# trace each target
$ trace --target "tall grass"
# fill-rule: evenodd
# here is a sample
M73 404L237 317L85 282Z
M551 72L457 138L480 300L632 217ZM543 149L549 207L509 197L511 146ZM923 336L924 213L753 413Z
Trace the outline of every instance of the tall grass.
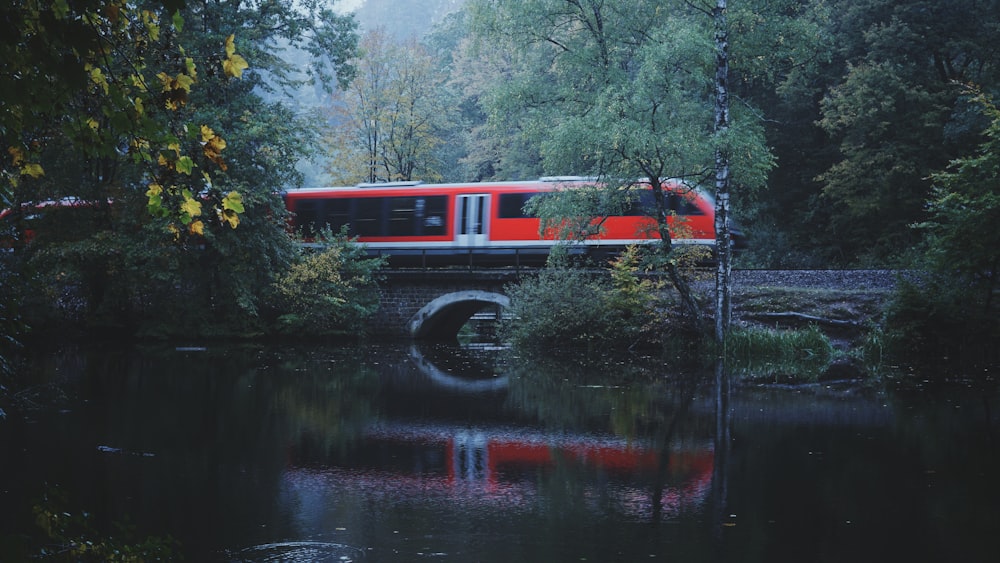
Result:
M725 357L729 372L747 379L783 379L793 381L815 381L829 364L834 355L834 349L828 337L814 324L804 329L782 330L763 328L741 328L731 331L726 340Z

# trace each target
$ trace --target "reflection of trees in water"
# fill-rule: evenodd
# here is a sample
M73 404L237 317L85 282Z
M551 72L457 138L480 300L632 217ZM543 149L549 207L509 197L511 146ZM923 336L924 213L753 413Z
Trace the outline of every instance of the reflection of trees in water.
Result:
M716 421L712 409L692 409L697 404L702 405L715 391L714 380L699 371L665 373L663 366L612 363L589 365L545 358L515 359L511 363L507 407L536 420L550 430L610 435L645 448L657 459L646 476L646 492L638 497L643 507L639 510L654 521L672 517L680 504L702 499L711 482L692 478L693 474L705 468L697 467L698 452L712 452ZM595 471L594 467L579 467L568 463L558 465L558 472L547 481L551 497L569 503L589 498L591 502L625 502L620 498L605 494L594 497L593 491L573 490L563 491L559 488L594 481L589 479L570 478L560 472Z
M355 348L338 348L334 349L309 349L300 353L293 350L278 359L277 368L279 377L274 378L273 405L285 421L287 435L292 445L307 457L329 453L334 449L342 451L359 438L376 417L375 399L380 384L378 373Z
M662 366L611 363L598 365L575 364L564 359L511 357L509 372L510 382L506 407L555 430L599 432L627 439L652 440L660 444L664 440L690 440L700 442L713 436L713 423L711 413L690 413L691 402L712 392L711 383L701 372L679 373L665 373Z

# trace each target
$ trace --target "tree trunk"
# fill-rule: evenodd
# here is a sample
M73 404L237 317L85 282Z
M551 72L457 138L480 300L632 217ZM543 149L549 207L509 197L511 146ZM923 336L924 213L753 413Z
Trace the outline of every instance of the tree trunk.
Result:
M678 293L685 311L691 319L696 330L701 334L705 328L702 319L701 310L690 286L673 261L668 260L666 267L667 273L671 283ZM668 210L666 199L663 190L663 179L656 175L648 174L653 190L657 216L657 226L664 255L669 256L672 251L672 236L669 231Z
M715 337L716 342L723 343L730 326L732 309L731 296L731 265L732 259L729 217L730 205L729 197L730 165L726 136L729 128L730 115L728 87L728 31L726 17L727 0L717 0L713 15L715 31L716 65L715 130L716 139L715 162L715 221L717 264L716 279Z

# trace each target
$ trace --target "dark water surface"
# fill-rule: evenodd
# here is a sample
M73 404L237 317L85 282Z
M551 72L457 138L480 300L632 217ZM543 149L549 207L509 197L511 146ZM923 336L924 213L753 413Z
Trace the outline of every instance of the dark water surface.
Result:
M44 495L58 489L68 514L87 514L93 528L112 534L127 522L134 538L169 535L180 542L176 554L189 561L851 561L1000 561L1000 395L993 384L826 384L776 388L721 385L717 374L606 366L594 370L526 362L497 351L373 345L362 347L254 347L69 349L43 356L33 365L43 389L67 395L58 405L9 414L0 424L0 562L25 556L25 544L37 550L39 531L32 512Z

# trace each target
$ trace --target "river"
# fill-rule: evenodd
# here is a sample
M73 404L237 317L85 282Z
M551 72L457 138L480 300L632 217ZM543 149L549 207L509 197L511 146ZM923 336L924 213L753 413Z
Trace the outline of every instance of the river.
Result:
M908 376L873 383L841 382L791 386L738 385L714 370L530 360L493 348L375 344L360 346L67 347L36 356L31 365L32 394L19 397L23 407L0 421L0 561L11 561L68 548L65 538L106 538L135 543L149 536L168 540L174 558L190 561L481 561L767 561L996 561L1000 555L1000 467L998 391L990 372L973 379ZM42 541L37 511L70 523L62 541Z

